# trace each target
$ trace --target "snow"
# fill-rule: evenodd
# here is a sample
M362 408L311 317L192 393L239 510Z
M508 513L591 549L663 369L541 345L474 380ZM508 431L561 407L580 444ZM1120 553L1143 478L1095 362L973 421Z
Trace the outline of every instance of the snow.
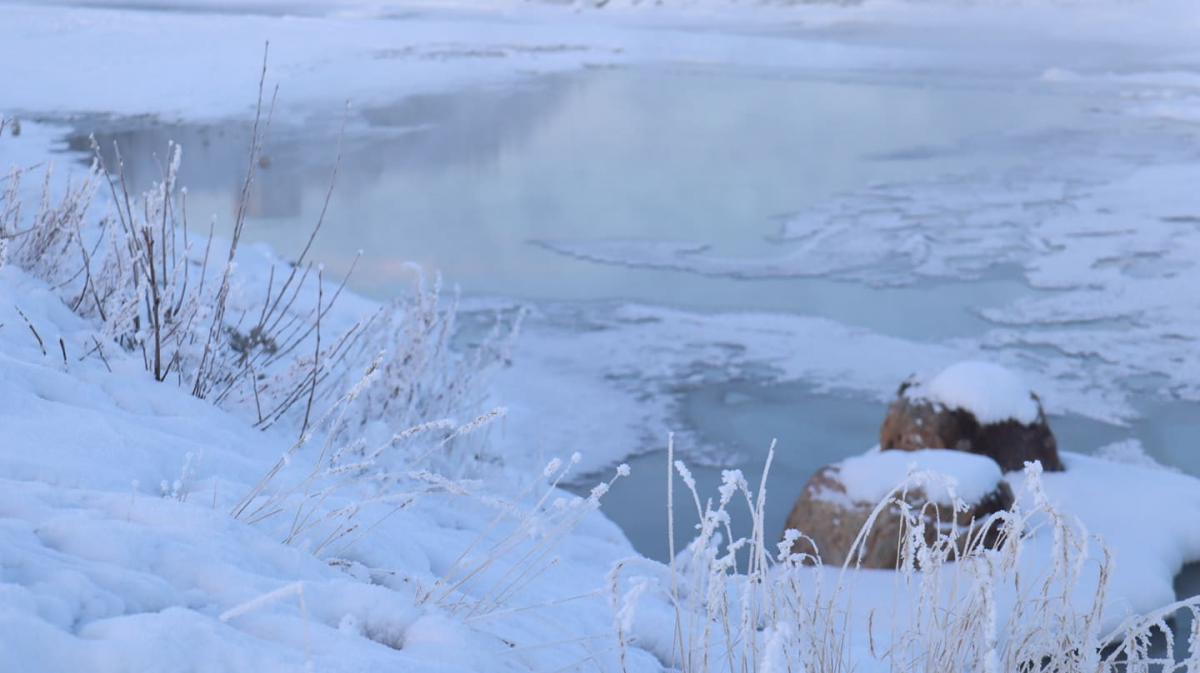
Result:
M952 409L959 409L971 412L981 424L992 424L1012 420L1028 425L1037 420L1039 411L1037 402L1032 395L1031 389L1017 372L994 363L981 361L965 361L951 365L940 372L926 383L910 386L904 393L912 399L925 399Z
M1135 438L1131 438L1102 446L1096 450L1095 456L1115 463L1126 464L1144 468L1159 469L1176 473L1182 472L1179 468L1161 464L1147 453L1141 442Z
M68 9L34 5L5 6L5 20L0 27L0 59L18 63L31 48L40 50L38 86L29 87L22 72L0 74L0 90L23 90L20 103L9 106L5 113L19 116L26 110L43 116L76 114L155 115L168 119L217 120L253 112L253 94L260 75L265 43L269 41L272 78L283 92L278 119L303 120L314 100L351 100L356 107L390 102L405 95L511 81L514 71L548 73L579 69L586 63L615 63L622 57L604 35L580 34L581 43L563 42L528 24L462 20L389 21L357 18L277 17L253 14L232 18L222 13L135 12L102 8ZM140 53L172 54L170 59L147 59L119 46L138 43ZM77 54L89 54L89 68L77 68ZM154 86L121 87L120 81L154 82ZM72 49L51 48L55 44L72 44ZM217 50L205 48L216 42L223 46ZM80 111L77 101L88 101Z
M1046 168L997 176L949 175L921 182L871 185L787 217L778 237L794 247L782 257L747 259L712 253L707 241L544 241L544 246L579 258L744 278L813 276L878 285L916 285L924 279L978 279L1001 263L1013 265L1039 293L982 310L997 327L981 335L915 338L817 316L753 311L700 312L635 303L539 304L491 393L510 413L489 430L488 444L504 461L483 480L440 490L409 474L402 508L371 501L361 515L371 532L334 557L313 555L314 539L283 543L286 523L236 520L228 510L294 443L297 427L255 431L247 419L147 379L135 357L111 353L107 364L88 354L97 330L66 307L46 285L9 266L0 269L0 427L0 660L30 670L145 670L179 666L202 670L572 670L661 670L673 651L674 610L662 596L665 568L638 557L615 524L545 481L563 469L594 474L664 439L679 417L679 388L706 380L805 381L818 393L847 392L885 402L905 376L980 357L1027 372L1048 410L1122 423L1136 416L1129 382L1151 379L1159 393L1183 400L1200 400L1200 322L1191 291L1198 279L1194 158L1165 140L1132 163L1116 137L1096 161L1048 161L1109 133L1097 134L1013 137ZM271 66L283 89L280 119L303 123L333 100L383 105L413 93L509 84L533 75L656 62L809 69L821 76L1005 69L1005 76L1036 87L1096 87L1101 115L1166 122L1196 119L1196 67L1194 6L1104 4L1098 9L984 3L968 8L870 1L861 7L744 8L713 1L661 9L614 1L612 13L473 1L401 15L401 3L255 2L248 15L224 0L186 2L187 12L132 11L142 0L118 8L4 4L0 33L0 62L39 66L0 68L0 87L23 122L21 138L0 138L5 162L39 163L59 150L60 122L86 114L217 121L246 114L265 40L271 40ZM1172 577L1184 563L1200 560L1200 480L1159 468L1130 443L1089 456L1063 451L1067 472L1041 475L1048 498L1109 543L1116 557L1105 625L1173 601ZM916 469L953 477L954 493L970 501L996 486L999 468L981 457L943 451L873 453L844 460L840 468L856 499L875 501ZM1027 385L997 365L969 361L949 368L922 388L945 405L970 409L984 422L1037 416ZM895 573L858 573L856 619L894 615ZM652 577L613 605L603 585L614 564L631 558ZM958 148L912 147L876 159L886 161L981 149L968 143ZM283 465L282 478L301 479L317 456L302 450ZM1035 566L1050 557L1055 542L1046 528L1029 537ZM792 632L775 626L768 662L778 664ZM886 670L860 639L853 647L861 670ZM1026 29L1054 43L1046 51L1018 49ZM471 298L467 309L513 308L516 300ZM964 59L947 64L938 47L968 42ZM366 493L331 494L327 508L354 505ZM997 25L976 51L970 25ZM266 250L247 249L243 267L253 275ZM1031 505L1022 474L1006 477ZM350 296L342 302L357 311L374 303ZM617 626L637 639L617 643ZM473 579L444 592L467 571Z
M1003 476L999 466L990 458L953 450L939 449L925 449L914 451L888 450L854 456L836 464L837 478L846 488L846 495L854 502L873 504L881 502L900 484L920 486L929 500L941 504L953 504L955 497L968 504L980 502L987 495L995 491Z
M895 664L878 654L897 633L928 628L921 614L929 605L923 592L931 588L939 607L958 605L967 611L983 590L990 592L995 608L989 613L998 634L1019 626L1011 624L1013 606L1024 600L1027 612L1019 618L1035 629L1056 627L1038 621L1060 595L1055 595L1030 613L1030 591L1042 591L1042 583L1063 570L1075 578L1068 586L1056 581L1048 591L1057 592L1083 616L1090 610L1101 582L1102 544L1112 555L1104 567L1107 604L1092 627L1099 633L1108 633L1132 615L1143 614L1175 601L1171 579L1182 565L1200 556L1200 530L1191 524L1200 513L1200 479L1063 451L1061 456L1068 470L1054 473L1032 472L1041 490L1032 489L1029 474L1016 472L1001 476L997 467L985 458L946 451L924 451L925 459L898 450L854 456L841 464L860 495L883 495L899 484L889 484L879 471L904 481L911 463L972 477L958 481L963 496L973 484L989 489L1002 479L1009 481L1022 511L1032 511L1043 498L1074 530L1087 553L1063 560L1064 542L1046 510L1026 521L1016 582L1010 576L985 587L978 583L995 559L948 564L934 580L917 573L909 582L893 571L803 567L781 580L786 587L802 586L801 595L810 601L837 586L830 610L846 623L849 641L845 647L859 671L892 671ZM646 567L634 579L650 583L633 623L639 641L663 657L671 648L660 639L673 630L669 577ZM681 584L703 580L693 580L687 567L680 564ZM772 642L769 625L764 646ZM732 585L727 589L734 594L741 589Z
M67 9L37 3L5 5L6 21L0 24L0 60L16 62L35 49L42 54L37 84L30 87L23 72L0 73L0 90L22 90L21 102L8 107L7 114L70 115L78 114L153 115L163 118L215 121L252 112L252 95L260 75L265 43L269 41L271 76L281 89L278 119L304 123L317 101L351 101L355 107L385 105L411 94L451 91L469 86L496 86L529 77L627 63L634 52L641 60L711 63L735 56L746 65L767 66L794 63L887 67L888 62L913 59L915 51L729 34L701 35L670 25L650 26L650 34L620 26L621 18L600 13L578 16L558 8L519 4L519 12L487 2L417 13L418 20L403 20L412 10L411 3L305 2L318 10L281 16L251 11L241 15L221 12L223 3L192 3L200 12L139 12L121 8L125 3L97 2ZM145 59L121 46L138 43L140 51L173 55L172 59ZM75 54L89 54L86 72L76 67ZM121 87L121 81L154 82L154 87ZM53 47L58 44L72 44L69 50ZM216 41L221 50L205 49Z
M1200 514L1200 481L1191 476L1167 472L1158 467L1137 466L1069 452L1059 453L1066 468L1065 472L1043 473L1041 478L1051 502L1063 512L1079 518L1089 533L1098 537L1113 551L1115 559L1106 620L1109 629L1130 613L1146 613L1173 601L1175 596L1172 580L1185 563L1195 562L1200 556L1200 530L1176 522L1191 521ZM1028 492L1024 489L1025 473L1013 472L1006 476L1024 507L1031 504ZM1043 535L1038 544L1047 549L1052 542Z
M558 547L540 545L545 533L521 530L512 549L480 569L479 581L437 600L421 600L466 549L489 549L514 530L513 517L498 518L489 501L513 494L466 486L478 495L415 495L411 504L389 514L390 506L366 504L360 516L373 532L334 557L319 558L304 548L312 543L281 544L277 521L252 524L230 517L229 509L296 439L292 431L257 431L246 420L144 375L141 364L114 347L106 350L112 373L96 355L86 356L95 328L71 312L46 286L9 265L0 268L0 389L5 437L0 466L0 660L27 670L145 670L176 662L198 670L292 671L311 665L317 670L521 670L555 668L589 656L579 642L543 649L540 643L570 641L573 633L603 633L613 622L605 601L588 593L599 587L610 563L633 553L620 531L568 494L549 489L547 496L583 517ZM535 550L557 561L541 571L544 582L512 587L510 595L496 595ZM316 455L302 450L281 473L297 478ZM525 484L538 475L537 469L515 468L496 483ZM493 613L549 601L548 607L495 620ZM32 330L54 347L44 354ZM328 507L356 496L330 496ZM69 355L64 362L57 344L60 337ZM477 553L466 556L467 568L479 561ZM513 515L533 504L513 503Z

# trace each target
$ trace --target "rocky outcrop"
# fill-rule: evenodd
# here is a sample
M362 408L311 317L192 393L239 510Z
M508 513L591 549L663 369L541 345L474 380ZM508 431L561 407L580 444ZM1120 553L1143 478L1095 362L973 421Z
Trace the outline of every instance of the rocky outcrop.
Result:
M895 466L881 465L880 453L857 457L822 469L809 480L787 519L784 530L795 529L804 534L793 543L792 553L818 556L825 565L841 566L855 550L854 542L883 496L869 486L864 489L859 476L866 470L877 483L890 483L889 489L904 481L903 473L892 483L886 474L896 474ZM1009 509L1013 503L1012 491L994 464L980 465L985 459L972 457L966 462L970 474L946 475L953 478L963 477L970 485L964 491L973 501L966 502L967 510L955 513L949 491L936 483L915 486L896 496L921 514L919 520L926 542L933 543L940 534L947 534L957 526L956 546L961 553L969 543L992 548L998 541L999 534L991 519L992 514ZM899 503L892 502L879 514L851 562L865 568L895 569L900 561L901 540L907 526ZM847 469L850 461L859 461L854 470Z
M1059 457L1056 440L1048 424L1039 399L1030 391L1029 396L1036 405L1036 415L1030 423L1010 418L983 423L972 410L951 407L939 401L928 399L919 386L907 382L900 387L896 398L890 405L880 430L880 447L885 450L895 449L912 450L928 448L943 448L964 451L992 458L1006 472L1023 468L1026 461L1040 461L1045 471L1063 471L1064 466Z

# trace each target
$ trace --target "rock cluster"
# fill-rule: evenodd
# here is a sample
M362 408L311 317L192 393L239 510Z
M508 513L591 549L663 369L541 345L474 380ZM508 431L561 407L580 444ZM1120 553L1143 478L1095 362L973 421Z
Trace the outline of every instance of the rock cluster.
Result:
M969 481L969 498L956 494L966 505L965 511L955 512L948 492L917 485L894 497L921 513L926 541L931 543L940 532L956 527L969 539L990 547L998 538L988 522L992 514L1011 508L1014 497L1001 472L1023 469L1027 461L1040 461L1046 471L1065 470L1039 399L1013 372L988 363L958 363L924 384L909 380L900 386L880 429L880 451L822 468L807 482L784 526L804 533L793 542L792 553L819 554L823 564L842 564L854 552L853 562L867 568L895 568L900 559L898 553L905 518L898 502L885 507L856 551L854 541L885 494L862 488L864 470L895 477L889 488L903 481L905 474L894 474L896 450L910 451L917 462L946 453L925 451L939 449L975 454L978 460L932 460L931 471L942 473L953 482ZM853 460L853 475L847 468Z
M1037 415L1033 422L1025 423L1011 418L982 424L971 410L950 408L939 402L926 399L910 393L914 384L906 383L900 387L896 398L890 405L880 430L879 443L882 449L916 450L926 448L945 448L969 452L992 458L1005 472L1023 469L1025 462L1039 460L1046 471L1063 471L1064 467L1058 455L1056 439L1049 427L1037 395L1030 394L1037 407Z

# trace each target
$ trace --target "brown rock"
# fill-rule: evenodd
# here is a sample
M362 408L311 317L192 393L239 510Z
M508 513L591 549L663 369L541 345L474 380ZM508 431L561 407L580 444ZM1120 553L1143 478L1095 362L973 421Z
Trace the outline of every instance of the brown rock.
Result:
M905 382L898 391L897 397L890 405L880 430L880 448L914 450L928 448L942 448L959 450L990 457L1006 472L1023 468L1026 461L1040 460L1045 471L1061 471L1065 469L1058 455L1056 440L1049 427L1039 399L1035 394L1030 393L1038 408L1037 420L1027 425L1011 419L982 425L970 411L950 408L912 395L909 391L912 382Z
M839 465L833 465L820 470L809 480L787 519L784 530L795 529L804 534L793 543L792 553L819 556L824 565L839 566L845 563L861 530L878 504L851 498L839 477ZM903 501L923 513L924 539L931 545L941 532L947 531L956 522L960 533L954 541L961 554L969 541L992 549L999 540L998 528L988 520L991 514L1009 509L1015 500L1007 482L999 480L995 489L957 515L949 503L930 504L922 488L911 488L904 494ZM850 565L860 563L862 568L893 569L898 568L901 536L906 528L899 504L892 503L876 518L861 547L861 562L856 554ZM986 531L979 530L983 526L989 526Z

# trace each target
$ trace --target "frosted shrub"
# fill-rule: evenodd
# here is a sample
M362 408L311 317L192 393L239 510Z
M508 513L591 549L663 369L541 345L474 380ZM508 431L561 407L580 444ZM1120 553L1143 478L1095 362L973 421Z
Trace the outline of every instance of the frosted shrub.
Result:
M447 478L427 466L456 445L503 416L504 409L492 410L462 425L448 419L419 424L373 446L348 429L355 408L381 373L379 357L351 390L321 415L279 461L231 508L231 515L252 524L264 526L285 543L301 547L337 565L353 566L341 556L380 522L421 499L432 497L462 499L496 512L494 517L434 582L418 591L417 603L429 603L469 621L503 614L506 605L560 562L554 552L583 518L595 510L614 481L630 472L622 465L610 481L599 483L587 498L569 497L557 488L581 459L576 453L567 463L556 459L512 497L495 497L478 481ZM585 596L553 599L554 603Z
M0 231L11 234L6 259L54 286L73 310L97 322L99 337L95 351L104 357L104 343L113 343L138 357L157 380L174 380L200 398L223 393L241 378L256 375L255 367L269 364L255 359L255 350L273 353L299 344L308 333L278 319L286 285L272 298L270 287L263 311L254 313L263 321L271 320L272 333L254 332L249 340L238 332L246 314L227 321L226 312L234 280L235 257L244 223L249 191L269 116L262 131L262 79L247 172L231 238L224 255L215 250L211 229L207 237L191 235L186 221L186 190L177 190L176 180L182 156L181 147L168 145L161 177L139 199L132 196L126 183L120 151L114 147L115 165L107 165L98 145L93 141L94 162L80 181L68 183L58 204L51 206L51 172L47 170L41 206L32 218L22 216L18 188L20 171L13 170L0 223ZM107 215L95 221L88 213L97 187L102 183L109 197Z
M465 411L481 408L484 381L494 368L507 360L510 347L517 334L520 316L510 325L499 322L475 345L458 354L450 345L456 329L457 289L449 303L442 302L443 290L440 275L430 285L418 266L411 265L417 279L414 292L384 307L370 320L364 335L356 344L349 359L356 361L367 360L376 353L385 353L377 372L363 388L347 419L348 428L368 428L372 425L385 425L391 428L417 426L431 419L457 417ZM486 432L472 432L460 434L453 445L430 456L430 468L452 477L481 476L477 468L498 458L483 455L482 446Z
M41 192L41 197L34 212L28 218L24 212L21 195L22 177L28 172L14 166L0 182L0 247L0 265L7 263L29 270L32 274L52 285L69 282L78 274L77 251L81 227L98 185L98 170L94 164L80 179L69 179L58 197L54 199L51 185L53 166L45 170ZM70 257L72 263L61 263Z
M612 478L595 486L586 498L565 495L557 488L582 458L577 452L566 464L556 459L543 470L543 477L551 479L548 487L539 479L532 480L515 496L503 499L462 492L498 512L484 530L456 559L434 584L419 596L420 602L434 602L454 613L462 613L468 620L496 616L503 613L500 609L527 587L536 583L546 571L559 563L555 550L585 517L599 508L601 500L615 481L629 474L628 465L619 466ZM534 490L539 486L544 489L541 495L534 497ZM576 600L583 595L558 600Z
M476 345L459 352L452 348L457 300L444 301L440 276L430 283L418 273L415 292L358 319L332 310L346 283L326 284L323 268L308 259L324 210L299 257L291 263L239 267L238 255L252 184L270 117L260 80L258 110L232 236L223 242L209 231L197 236L187 222L187 192L176 184L183 149L169 144L161 178L139 197L129 193L118 147L108 157L93 140L94 161L81 180L68 183L59 200L51 200L51 173L47 172L38 209L30 215L23 207L20 180L27 173L15 168L0 183L0 263L13 263L51 284L70 307L97 327L91 354L108 361L122 353L140 361L155 379L180 385L196 396L249 416L257 427L294 428L298 439L231 509L233 517L267 528L283 542L335 560L383 519L428 495L468 497L488 505L498 501L478 494L479 486L461 477L480 474L482 438L505 410L480 411L482 375L503 359L519 322L500 323ZM518 521L515 547L505 542L480 564L491 569L509 564L499 579L475 570L476 558L465 556L424 600L458 605L480 577L492 578L495 586L473 599L472 614L490 613L541 574L542 565L529 572L515 561L531 553L523 541L538 538L537 550L552 549L583 514L594 509L597 497L561 511L544 503L498 503L505 522ZM187 500L199 456L186 459L180 478L161 480L162 496ZM97 188L108 194L108 213L99 219L88 214ZM335 161L326 206L338 174Z
M347 419L352 408L379 371L382 354L371 363L357 383L313 422L265 475L231 508L231 516L253 523L274 522L286 544L303 544L316 554L338 555L354 543L360 513L381 504L391 511L383 515L405 508L421 496L455 490L455 483L422 469L421 464L432 454L503 414L503 410L492 411L462 426L448 419L425 423L396 434L369 450L365 440L347 429ZM387 460L389 452L402 452L412 446L429 447L418 455L411 449L400 458Z
M316 410L332 407L380 352L375 374L359 392L359 402L346 412L341 428L352 434L371 423L387 429L413 427L431 419L478 413L481 375L503 357L516 328L498 328L481 345L459 355L449 345L455 329L456 301L443 302L440 278L430 285L418 274L415 292L355 321L333 311L346 282L327 284L322 267L308 259L314 240L324 221L324 208L297 260L239 267L238 252L274 100L265 101L265 61L247 161L230 239L215 239L212 225L198 235L187 222L187 191L176 184L183 148L169 143L159 180L138 197L129 192L119 147L105 152L92 140L94 160L81 179L68 181L59 198L52 199L51 172L47 169L40 203L32 213L22 205L21 181L26 172L14 167L0 182L0 264L12 263L52 285L73 310L97 324L96 338L89 354L105 358L115 349L132 354L156 380L171 381L198 396L250 416L258 427L293 426L303 436ZM461 440L452 447L463 454L444 464L465 467L480 454ZM107 215L97 218L89 214L97 188L107 195ZM340 143L325 202L327 208L340 161Z
M160 382L172 375L182 384L197 368L196 349L202 346L202 326L208 322L211 302L215 301L211 280L202 273L194 278L188 256L190 245L186 230L178 225L174 202L175 181L182 151L172 144L168 149L167 171L162 180L145 193L140 201L131 200L125 190L123 175L101 170L111 191L113 212L99 224L96 246L88 253L91 242L80 236L78 252L84 271L73 305L84 315L99 320L102 334L128 351L139 354L146 369Z

